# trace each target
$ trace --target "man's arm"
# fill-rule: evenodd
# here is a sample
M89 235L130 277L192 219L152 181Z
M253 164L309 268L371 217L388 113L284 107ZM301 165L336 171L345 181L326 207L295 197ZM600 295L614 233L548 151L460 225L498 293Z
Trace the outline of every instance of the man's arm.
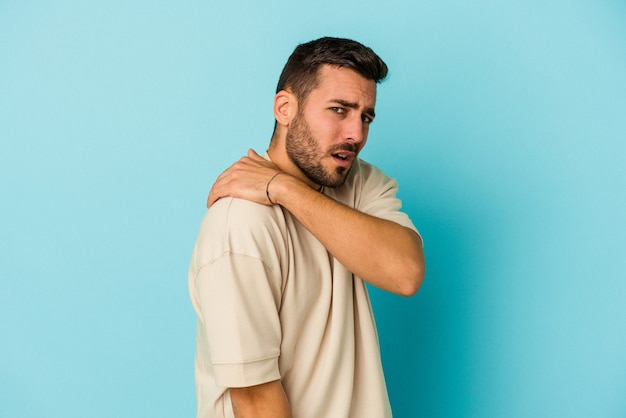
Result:
M413 295L419 288L423 280L425 271L421 240L415 232L394 222L374 217L348 207L318 192L294 177L283 173L277 176L271 183L270 192L272 201L284 207L304 225L348 270L377 287L398 294L408 296ZM266 194L267 181L277 172L277 167L264 159L251 150L248 155L226 170L217 180L210 192L208 202L209 206L221 197L230 196L242 198L266 205L271 204Z
M284 391L280 379L272 382L250 387L238 388L229 388L234 414L236 418L291 418L292 416L289 403Z
M275 179L272 185L272 200L288 209L348 270L377 287L400 295L409 296L415 294L422 282L424 273L424 264L421 240L415 232L394 222L371 216L346 206L312 189L293 177L286 176L281 179Z

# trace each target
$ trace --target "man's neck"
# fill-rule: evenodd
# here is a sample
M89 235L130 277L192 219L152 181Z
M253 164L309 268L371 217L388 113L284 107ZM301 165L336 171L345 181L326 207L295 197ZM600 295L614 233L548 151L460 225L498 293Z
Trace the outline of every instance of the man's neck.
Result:
M315 190L319 190L321 186L311 181L291 160L287 154L284 144L284 137L282 141L280 141L276 138L272 138L269 149L266 151L266 155L268 156L272 163L276 165L280 170L300 180Z

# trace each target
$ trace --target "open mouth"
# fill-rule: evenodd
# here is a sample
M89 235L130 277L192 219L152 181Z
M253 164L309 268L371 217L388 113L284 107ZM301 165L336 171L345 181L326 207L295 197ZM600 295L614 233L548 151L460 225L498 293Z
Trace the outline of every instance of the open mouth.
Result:
M337 164L344 167L349 167L352 163L356 157L358 149L357 147L350 144L344 144L336 147L330 150L330 154L335 162Z
M332 153L331 156L332 156L334 161L337 165L342 167L347 168L351 165L355 157L355 153L354 153L347 151L338 151L340 152Z

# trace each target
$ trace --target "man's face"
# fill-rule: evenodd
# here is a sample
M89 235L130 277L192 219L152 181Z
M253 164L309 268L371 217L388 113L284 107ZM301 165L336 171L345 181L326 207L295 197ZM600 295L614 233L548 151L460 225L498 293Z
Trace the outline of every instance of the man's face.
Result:
M306 177L317 185L329 187L339 187L344 183L353 162L365 144L370 123L373 119L376 96L376 85L374 81L366 79L351 69L324 66L319 69L317 88L311 91L303 107L299 108L298 114L291 123L286 134L286 147L287 155Z

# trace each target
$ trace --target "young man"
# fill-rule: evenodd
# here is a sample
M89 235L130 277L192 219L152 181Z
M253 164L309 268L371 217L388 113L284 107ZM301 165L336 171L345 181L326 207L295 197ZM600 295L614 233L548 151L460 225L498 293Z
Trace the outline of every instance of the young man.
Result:
M414 295L424 278L424 262L421 239L408 216L400 211L401 203L396 197L397 183L373 166L357 158L367 139L369 127L375 116L376 84L386 77L387 66L372 50L350 39L322 38L296 47L282 72L274 101L275 129L265 158L251 151L219 176L209 193L207 213L203 221L190 266L189 279L191 298L198 315L196 362L195 366L199 417L221 417L374 418L391 416L373 315L364 281L399 295Z

